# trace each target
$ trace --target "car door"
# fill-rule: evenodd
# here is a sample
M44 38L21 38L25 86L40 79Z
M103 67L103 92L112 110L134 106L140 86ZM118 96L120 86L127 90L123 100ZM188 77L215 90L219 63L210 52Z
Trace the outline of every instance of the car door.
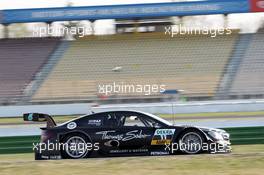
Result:
M122 152L123 150L123 152L128 151L126 152L134 154L139 153L145 153L149 151L149 144L156 129L152 127L145 124L142 120L142 115L138 113L130 112L116 112L115 115L119 120L119 126L117 130L117 134L121 136L121 137L118 149Z
M95 141L99 143L99 148L100 148L99 152L104 154L108 154L118 149L120 137L119 133L117 131L119 126L117 117L111 112L105 112L96 114L97 119L100 118L101 123L102 124L97 126L100 126L95 128L97 129L93 129L93 137L95 140ZM92 123L97 122L97 120L93 121L95 120L92 118L90 118L88 122L88 123Z

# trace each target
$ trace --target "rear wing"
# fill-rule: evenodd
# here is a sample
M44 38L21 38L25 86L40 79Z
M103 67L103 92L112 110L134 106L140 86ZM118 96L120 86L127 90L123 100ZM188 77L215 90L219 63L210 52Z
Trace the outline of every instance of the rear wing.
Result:
M48 121L47 122L47 128L52 128L56 126L56 124L52 117L51 116L47 114L37 113L26 113L22 115L24 116L23 117L24 121L42 122Z

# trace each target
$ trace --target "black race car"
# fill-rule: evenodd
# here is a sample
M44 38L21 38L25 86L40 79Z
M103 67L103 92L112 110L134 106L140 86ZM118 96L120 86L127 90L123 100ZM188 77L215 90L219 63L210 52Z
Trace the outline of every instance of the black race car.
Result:
M25 121L46 121L47 125L42 131L41 139L40 143L33 143L33 147L35 152L35 159L55 159L66 158L75 159L91 157L142 155L159 155L182 154L213 153L226 153L231 151L231 146L228 133L223 130L218 129L206 128L185 125L181 126L173 125L169 122L152 114L136 111L107 111L109 112L94 113L77 118L64 123L57 126L52 117L46 114L34 113L28 113L23 116Z

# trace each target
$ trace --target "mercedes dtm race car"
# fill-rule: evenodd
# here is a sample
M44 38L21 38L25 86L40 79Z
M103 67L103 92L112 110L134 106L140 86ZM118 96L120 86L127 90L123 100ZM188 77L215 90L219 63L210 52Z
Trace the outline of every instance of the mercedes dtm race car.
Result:
M94 113L77 118L64 123L57 126L52 117L46 114L34 113L28 113L23 116L25 121L47 121L47 126L41 129L42 131L40 143L33 143L33 147L36 160L45 159L58 159L62 158L75 159L91 157L114 156L159 155L184 154L213 153L226 153L231 151L231 146L228 133L220 129L207 128L183 125L183 126L174 125L167 121L152 114L135 111L107 111L109 112Z

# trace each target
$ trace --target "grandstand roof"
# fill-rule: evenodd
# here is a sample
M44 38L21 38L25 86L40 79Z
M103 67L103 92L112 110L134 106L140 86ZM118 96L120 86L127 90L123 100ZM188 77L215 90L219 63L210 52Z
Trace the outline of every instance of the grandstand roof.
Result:
M260 0L217 0L211 1L198 1L178 2L160 3L138 4L115 5L99 6L66 7L50 8L21 9L4 10L0 11L0 23L5 24L15 23L38 22L68 21L73 20L86 20L109 19L122 19L145 18L172 16L204 15L213 14L245 13L254 12L264 12L264 8L262 5L258 5Z

